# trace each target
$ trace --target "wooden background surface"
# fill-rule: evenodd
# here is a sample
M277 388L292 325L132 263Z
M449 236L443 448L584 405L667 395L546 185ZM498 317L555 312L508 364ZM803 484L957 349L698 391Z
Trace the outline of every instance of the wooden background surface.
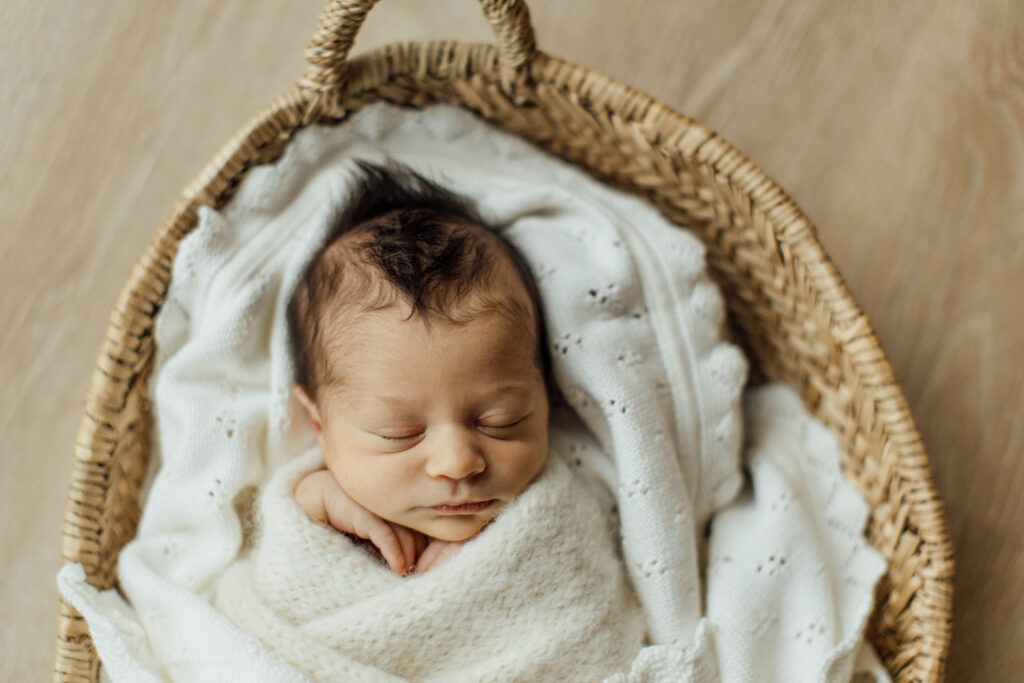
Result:
M1024 12L1018 0L927 0L838 2L767 0L530 0L540 48L638 87L720 133L757 162L792 195L818 227L820 238L879 332L928 447L957 553L954 638L949 663L949 680L1019 681L1024 665L1024 255ZM0 344L2 465L0 547L0 661L11 681L48 678L55 638L60 529L74 435L108 314L128 273L179 192L248 117L291 83L303 68L301 56L323 0L181 0L163 3L6 0L0 7L0 174L0 319L4 326ZM490 42L489 30L472 0L385 0L368 19L355 51L400 39L446 38Z

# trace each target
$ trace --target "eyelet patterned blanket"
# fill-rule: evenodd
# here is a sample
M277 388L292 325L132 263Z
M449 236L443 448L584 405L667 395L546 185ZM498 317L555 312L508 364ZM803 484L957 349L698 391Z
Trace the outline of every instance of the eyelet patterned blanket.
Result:
M842 681L861 671L870 680L888 680L862 635L884 561L860 536L868 508L839 472L836 442L785 386L769 386L743 394L746 365L738 349L722 340L722 298L705 272L703 247L695 237L663 220L652 208L447 105L412 111L376 103L335 128L310 128L298 133L277 163L252 169L224 213L201 208L199 227L183 240L156 330L158 354L152 382L159 470L150 484L137 536L119 555L120 590L99 592L86 583L80 566L68 565L57 578L62 593L86 618L106 674L115 680L268 681L328 679L338 667L307 664L338 656L349 666L339 680L429 680L434 672L462 672L463 680L744 681ZM425 601L419 587L446 594L445 577L498 577L506 558L527 550L538 560L529 570L547 573L542 613L560 599L566 619L582 619L581 632L600 634L582 645L553 618L546 629L528 629L516 622L530 612L453 599L432 616L445 648L404 644L421 659L409 668L368 656L373 647L330 648L337 620L354 607L346 597L298 620L288 604L245 603L246 591L265 564L267 543L291 541L268 523L250 550L242 522L246 502L262 484L260 511L292 509L280 485L315 441L293 402L283 311L293 287L347 189L354 159L380 160L388 155L474 199L487 222L500 226L531 264L541 293L556 380L570 408L552 419L550 471L587 489L578 505L592 504L601 515L571 515L548 545L554 554L574 532L591 541L559 571L523 533L530 513L544 516L526 528L553 528L544 504L544 477L530 489L447 565L412 580L370 573L366 600L408 593L418 607ZM510 668L452 631L473 604L482 632L533 662ZM390 639L409 638L378 613L361 637L386 652ZM277 558L293 564L294 578L309 576L309 553ZM471 550L492 545L506 550L497 557ZM596 533L607 521L618 528L618 537ZM351 542L322 529L321 541ZM595 649L594 669L579 668ZM598 592L580 599L578 585ZM629 648L626 658L607 639ZM248 608L267 610L258 620Z

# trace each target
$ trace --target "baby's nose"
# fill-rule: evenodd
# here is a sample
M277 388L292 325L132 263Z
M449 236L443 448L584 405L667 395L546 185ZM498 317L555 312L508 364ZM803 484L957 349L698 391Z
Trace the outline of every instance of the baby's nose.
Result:
M437 478L464 479L483 472L486 468L486 461L479 446L478 437L474 430L454 426L435 432L435 438L427 464L426 471L429 476Z

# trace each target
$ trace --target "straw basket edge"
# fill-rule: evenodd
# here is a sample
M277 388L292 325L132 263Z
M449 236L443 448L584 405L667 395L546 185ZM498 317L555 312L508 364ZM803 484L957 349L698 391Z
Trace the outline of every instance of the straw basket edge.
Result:
M169 284L171 267L180 239L196 226L198 206L223 207L250 167L276 160L296 131L311 123L336 124L364 105L379 99L410 107L445 101L468 109L500 128L516 133L610 184L645 197L670 220L693 230L706 243L711 273L725 293L732 330L750 358L757 378L785 381L797 388L808 408L837 434L844 449L843 469L872 506L867 538L885 557L890 567L880 583L869 634L895 681L942 680L950 635L953 561L942 507L931 479L926 453L903 395L868 320L853 299L816 238L814 228L793 201L749 159L712 132L648 96L596 72L538 52L532 60L528 103L516 105L500 86L498 53L492 46L445 42L391 44L349 62L345 85L326 95L293 87L249 121L188 186L136 266L116 303L94 375L76 445L62 543L64 562L82 562L90 583L101 589L116 586L116 555L134 534L140 511L139 493L148 463L149 407L146 387L154 350L152 326ZM62 600L54 680L98 681L99 661L82 617Z

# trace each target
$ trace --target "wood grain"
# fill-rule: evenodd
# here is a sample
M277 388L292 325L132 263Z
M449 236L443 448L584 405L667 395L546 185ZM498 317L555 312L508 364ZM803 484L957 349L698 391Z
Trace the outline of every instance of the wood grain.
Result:
M924 435L959 556L949 680L1016 680L1024 666L1024 458L1024 109L1024 14L1013 0L882 3L664 0L626 3L609 0L531 0L539 48L636 86L715 130L755 160L791 194L818 227L820 238L878 331ZM0 634L0 656L12 680L46 678L52 662L57 600L53 577L59 566L59 535L71 451L83 397L110 309L133 264L181 189L240 124L302 72L302 50L321 10L321 1L38 3L14 0L0 7L1 122L0 211L0 318L7 326L0 343L2 457L0 594L6 619ZM472 0L386 0L368 18L355 52L394 40L441 38L489 42L490 31Z

